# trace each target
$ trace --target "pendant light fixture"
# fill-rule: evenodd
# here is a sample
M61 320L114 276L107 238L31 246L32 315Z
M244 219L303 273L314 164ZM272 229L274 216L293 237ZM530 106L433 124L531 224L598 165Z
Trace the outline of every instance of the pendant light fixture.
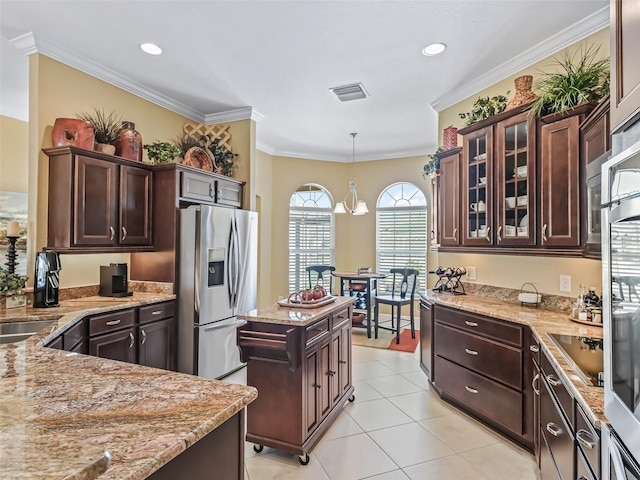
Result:
M363 215L369 212L365 202L362 200L358 200L355 181L352 179L349 184L349 190L344 200L336 204L333 213L340 214L349 212L353 215ZM352 164L355 165L355 137L359 134L355 133L351 133L353 146L352 151ZM349 204L346 202L351 197Z

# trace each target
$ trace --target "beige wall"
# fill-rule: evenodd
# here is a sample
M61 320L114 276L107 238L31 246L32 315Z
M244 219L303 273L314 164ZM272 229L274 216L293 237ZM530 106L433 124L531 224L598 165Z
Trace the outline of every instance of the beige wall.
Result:
M28 148L28 135L29 123L23 121L4 116L0 116L0 190L7 191L28 193L28 169L29 165Z
M259 219L258 276L258 306L266 306L274 302L274 298L271 293L273 260L272 256L273 234L272 208L273 198L273 188L272 181L273 161L271 156L261 151L256 151L255 185L256 203L255 209L258 213Z
M601 288L601 262L585 259L555 258L540 256L458 254L449 253L437 255L432 261L444 266L477 266L477 283L519 289L524 282L532 282L541 292L553 294L574 296L578 294L580 284L595 286L598 292ZM552 71L553 57L559 57L561 53L558 53L452 106L439 114L439 131L451 124L461 129L464 124L457 114L469 111L476 98L483 96L490 96L511 91L507 98L512 98L515 91L513 81L519 75L530 74L534 76L534 85L540 75L540 71ZM601 57L609 56L609 30L605 29L568 48L567 52L574 52L586 42L600 47L599 53ZM572 279L572 292L568 294L559 291L559 275L570 275ZM462 144L460 137L458 144Z

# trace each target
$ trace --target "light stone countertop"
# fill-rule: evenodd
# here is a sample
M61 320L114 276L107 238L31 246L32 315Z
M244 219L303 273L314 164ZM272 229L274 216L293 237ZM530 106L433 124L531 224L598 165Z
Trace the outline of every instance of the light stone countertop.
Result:
M430 291L420 296L433 303L528 326L540 342L541 346L558 368L564 382L593 425L599 429L602 422L609 423L604 414L604 388L586 385L574 371L558 348L548 336L547 333L603 338L603 331L601 327L586 325L570 321L568 312L524 306L514 302L486 296L474 295L454 295L443 293L435 293Z
M152 293L135 293L132 297L118 298L92 297L62 301L60 307L49 309L11 309L0 313L0 322L57 319L57 330L53 333L48 329L24 341L0 346L0 478L86 480L95 478L105 470L110 455L112 464L100 479L140 480L147 477L242 409L258 396L255 388L43 347L44 343L55 337L86 315L174 299L175 295Z
M345 307L355 301L355 297L341 296L337 296L335 301L319 307L311 308L294 308L281 306L277 303L264 307L258 308L242 314L237 315L237 318L253 322L301 326L306 326L311 324L323 317L328 315Z

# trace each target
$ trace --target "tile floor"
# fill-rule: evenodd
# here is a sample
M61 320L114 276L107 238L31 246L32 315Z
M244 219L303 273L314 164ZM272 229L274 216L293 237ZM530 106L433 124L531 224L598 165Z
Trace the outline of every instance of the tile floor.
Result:
M419 354L357 346L353 346L353 379L356 399L354 403L348 403L334 424L310 453L310 463L306 466L299 465L297 456L284 453L267 447L259 454L255 453L250 442L245 448L246 463L245 480L351 480L361 479L384 480L534 480L539 479L534 457L446 403L432 390L419 366ZM246 384L246 373L242 369L225 380Z

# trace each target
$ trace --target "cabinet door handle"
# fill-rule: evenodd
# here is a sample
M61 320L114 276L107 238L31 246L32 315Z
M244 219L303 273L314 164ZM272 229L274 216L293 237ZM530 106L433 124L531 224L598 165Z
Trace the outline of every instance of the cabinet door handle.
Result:
M589 432L583 429L581 429L577 432L576 437L580 444L584 447L591 450L596 448L597 444Z
M557 387L562 385L562 382L555 377L555 376L551 374L546 377L548 382L552 385L552 386Z
M128 233L125 227L123 225L122 230L122 234L123 234L122 238L123 242L126 238Z
M547 241L548 239L546 235L547 229L548 227L546 223L543 226L542 233L543 241Z
M479 352L465 348L465 351L467 354L477 356Z
M535 395L539 396L540 395L540 391L536 388L536 383L539 379L540 375L538 372L534 377L532 381L532 388L535 394Z
M457 228L454 228L453 233L454 240L455 242L459 241L457 239Z
M312 385L312 386L317 389L320 389L321 387L321 385L315 384Z
M331 370L329 370L328 373L329 376L334 376L336 372Z
M479 393L477 389L470 387L465 385L465 389L469 392L474 394L478 394Z
M214 198L214 187L212 183L210 183L209 186L209 197Z
M342 364L347 364L347 361L343 360L339 360L339 363Z
M106 323L107 326L113 326L117 325L121 323L121 319L116 320L108 321Z
M538 353L539 351L539 346L537 345L530 345L529 347L530 351L534 353Z
M469 321L465 321L465 324L470 327L478 327L478 323Z
M217 190L216 193L216 197L218 200L222 198L221 190Z
M551 434L556 437L557 437L562 433L562 429L556 426L553 422L549 422L546 426L546 430Z
M143 328L140 330L142 337L142 339L141 344L144 345L146 341L147 337L146 333Z
M490 242L491 241L490 234L491 226L488 226L487 229L487 235L485 237L486 240Z
M431 230L430 233L430 239L433 240L435 239L435 234L434 230Z
M502 227L501 224L498 228L497 237L497 241L499 244L502 239L501 236Z
M129 334L130 341L129 348L133 348L135 341L134 335L131 331Z
M113 227L114 226L110 226L109 228L110 234L109 240L112 241L114 239L115 235L115 231Z

